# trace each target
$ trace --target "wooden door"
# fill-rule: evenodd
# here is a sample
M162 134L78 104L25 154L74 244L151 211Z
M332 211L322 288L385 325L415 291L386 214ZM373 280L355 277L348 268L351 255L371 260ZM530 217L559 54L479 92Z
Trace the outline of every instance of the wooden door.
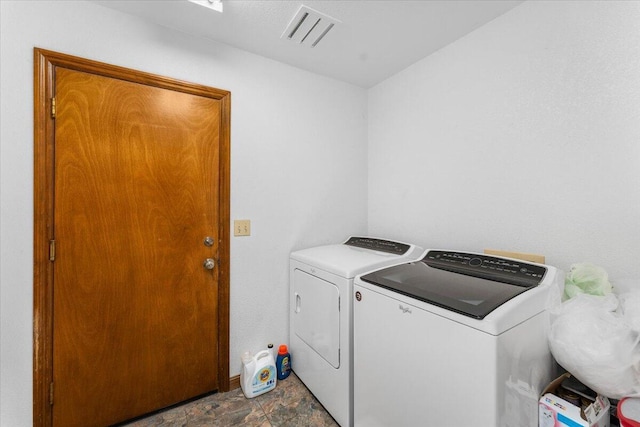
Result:
M225 262L228 217L223 212L226 179L223 157L228 154L223 140L228 133L224 103L218 98L159 85L57 65L53 77L55 108L53 139L52 249L51 332L52 425L57 426L104 426L129 419L228 386L228 351L228 291L220 291L226 268L205 268L204 261Z

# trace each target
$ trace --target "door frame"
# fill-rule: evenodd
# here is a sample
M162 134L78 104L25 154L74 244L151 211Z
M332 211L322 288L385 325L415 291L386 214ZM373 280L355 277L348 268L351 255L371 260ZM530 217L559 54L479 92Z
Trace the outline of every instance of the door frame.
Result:
M121 67L47 50L35 47L34 52L34 237L33 282L34 304L33 333L33 426L48 426L52 425L53 375L53 274L50 243L55 237L53 209L54 203L54 164L55 121L53 116L55 108L52 104L55 87L55 68L60 67L220 100L221 104L221 116L219 158L219 215L220 221L218 225L219 251L216 267L218 275L218 324L219 332L218 365L219 391L230 390L229 364L230 270L230 126L231 92Z

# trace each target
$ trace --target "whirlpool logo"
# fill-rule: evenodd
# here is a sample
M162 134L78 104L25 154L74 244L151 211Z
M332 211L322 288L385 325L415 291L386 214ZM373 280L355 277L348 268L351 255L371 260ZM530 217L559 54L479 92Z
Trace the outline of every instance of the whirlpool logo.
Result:
M408 307L404 307L404 306L400 304L399 307L399 308L402 312L403 313L407 313L411 314L412 312L410 308Z

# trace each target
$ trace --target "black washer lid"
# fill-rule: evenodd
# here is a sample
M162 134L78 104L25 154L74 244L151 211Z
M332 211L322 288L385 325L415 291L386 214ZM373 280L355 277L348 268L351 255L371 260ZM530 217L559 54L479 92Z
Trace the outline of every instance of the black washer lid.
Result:
M481 320L498 307L518 295L538 285L543 279L547 269L543 266L495 257L452 251L429 251L422 260L390 267L362 276L363 281L373 284L428 303Z

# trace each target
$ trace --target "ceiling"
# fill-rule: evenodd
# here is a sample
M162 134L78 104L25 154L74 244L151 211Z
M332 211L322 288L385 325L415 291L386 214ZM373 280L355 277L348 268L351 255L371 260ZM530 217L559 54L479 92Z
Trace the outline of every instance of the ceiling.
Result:
M309 0L297 1L253 0L222 0L223 14L186 0L94 0L100 5L127 13L158 24L200 37L217 41L309 71L367 88L373 86L419 60L460 38L520 4L523 0L401 0L383 1L333 0L325 1ZM281 36L302 4L338 21L315 47L305 46Z

